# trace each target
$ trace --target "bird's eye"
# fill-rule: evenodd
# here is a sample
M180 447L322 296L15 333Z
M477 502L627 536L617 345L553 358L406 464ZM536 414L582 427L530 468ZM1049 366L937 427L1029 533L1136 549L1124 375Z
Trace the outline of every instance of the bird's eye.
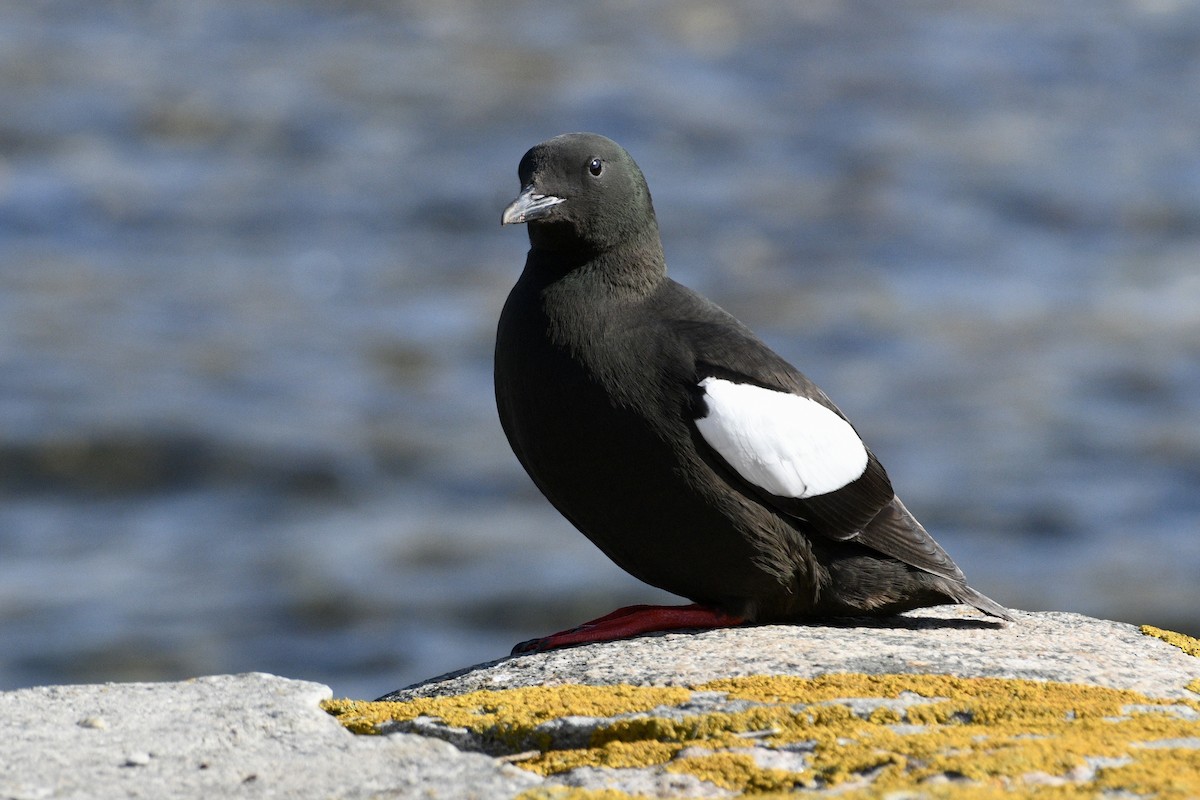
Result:
M592 176L599 176L603 169L603 162L598 158L593 158L588 165L588 170Z

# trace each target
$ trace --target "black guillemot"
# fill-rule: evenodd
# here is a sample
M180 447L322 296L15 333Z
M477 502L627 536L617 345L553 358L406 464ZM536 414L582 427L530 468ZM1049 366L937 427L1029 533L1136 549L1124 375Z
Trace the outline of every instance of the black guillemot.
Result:
M495 393L502 427L520 463L553 506L618 565L642 581L692 600L692 606L633 606L569 630L517 645L515 653L621 638L651 631L892 613L944 603L966 603L991 616L1012 620L1005 608L968 586L960 569L896 497L886 472L842 413L822 391L719 306L668 278L657 223L644 175L623 147L600 135L577 133L555 137L530 149L519 163L520 196L503 211L502 224L526 223L531 245L524 268L500 315L495 352Z

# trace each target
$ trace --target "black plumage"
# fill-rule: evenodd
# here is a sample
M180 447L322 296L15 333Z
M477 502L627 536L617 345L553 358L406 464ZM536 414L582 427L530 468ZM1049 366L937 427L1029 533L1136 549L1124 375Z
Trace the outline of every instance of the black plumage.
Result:
M524 270L506 302L499 322L495 356L496 399L503 428L518 459L548 500L616 563L641 580L747 621L791 621L818 616L884 614L948 602L968 603L990 615L1012 619L1003 607L969 587L957 566L895 496L886 472L866 446L863 472L834 490L794 497L773 493L748 479L742 466L719 453L698 426L710 412L713 388L745 385L806 399L846 419L821 390L717 305L668 278L649 190L640 169L618 144L595 134L565 134L533 147L519 163L522 194L504 212L502 223L527 223L531 246ZM781 398L817 415L845 438L852 429L808 403ZM803 476L825 469L800 464Z

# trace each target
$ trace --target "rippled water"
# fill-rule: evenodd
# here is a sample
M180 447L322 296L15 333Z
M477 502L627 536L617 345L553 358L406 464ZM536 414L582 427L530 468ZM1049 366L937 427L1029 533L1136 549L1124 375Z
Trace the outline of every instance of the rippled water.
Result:
M511 643L656 594L619 572L541 501L507 450L491 402L490 355L495 318L524 258L525 233L498 227L499 210L517 192L515 165L528 145L565 130L597 130L623 142L650 178L673 276L716 298L818 381L858 424L907 501L982 591L1013 607L1067 609L1200 632L1200 8L1167 0L1042 4L812 2L594 4L301 2L90 3L12 3L0 10L0 639L0 685L174 677L256 669L330 682L337 693L366 696L506 652Z

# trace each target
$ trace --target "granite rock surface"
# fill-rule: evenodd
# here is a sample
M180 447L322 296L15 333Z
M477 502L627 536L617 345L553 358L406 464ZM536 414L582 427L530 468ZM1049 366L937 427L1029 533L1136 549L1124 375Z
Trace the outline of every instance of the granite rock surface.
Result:
M0 693L0 738L6 743L0 763L0 798L22 800L40 798L290 798L459 797L505 798L542 782L539 778L486 756L464 752L441 740L409 734L383 737L353 736L319 707L331 692L323 685L254 673L208 677L177 683L139 683L40 687Z
M1047 790L1057 797L1109 795L1171 798L1200 797L1200 642L1177 634L1065 613L1018 613L1017 623L999 624L958 607L939 607L884 620L667 634L502 659L394 692L384 701L333 699L322 685L261 674L209 677L176 683L40 687L0 693L0 732L7 746L0 764L0 798L213 797L364 798L509 798L718 797L804 793L857 797L1021 797Z
M364 733L416 732L501 758L543 777L544 783L524 797L600 796L696 797L807 793L854 797L1025 797L1045 790L1057 796L1200 797L1200 643L1177 634L1066 613L1018 613L1016 623L997 623L962 607L939 607L888 619L668 634L504 659L395 691L382 702L330 704L347 726Z
M835 624L775 625L656 635L503 659L441 676L386 695L384 700L401 700L482 690L573 683L577 684L692 685L720 678L766 674L812 677L830 673L931 673L970 677L1019 678L1090 684L1178 697L1190 694L1183 687L1189 680L1200 678L1200 660L1142 634L1136 626L1064 612L1015 612L1016 623L1002 623L963 606L939 606L881 619L850 620Z

